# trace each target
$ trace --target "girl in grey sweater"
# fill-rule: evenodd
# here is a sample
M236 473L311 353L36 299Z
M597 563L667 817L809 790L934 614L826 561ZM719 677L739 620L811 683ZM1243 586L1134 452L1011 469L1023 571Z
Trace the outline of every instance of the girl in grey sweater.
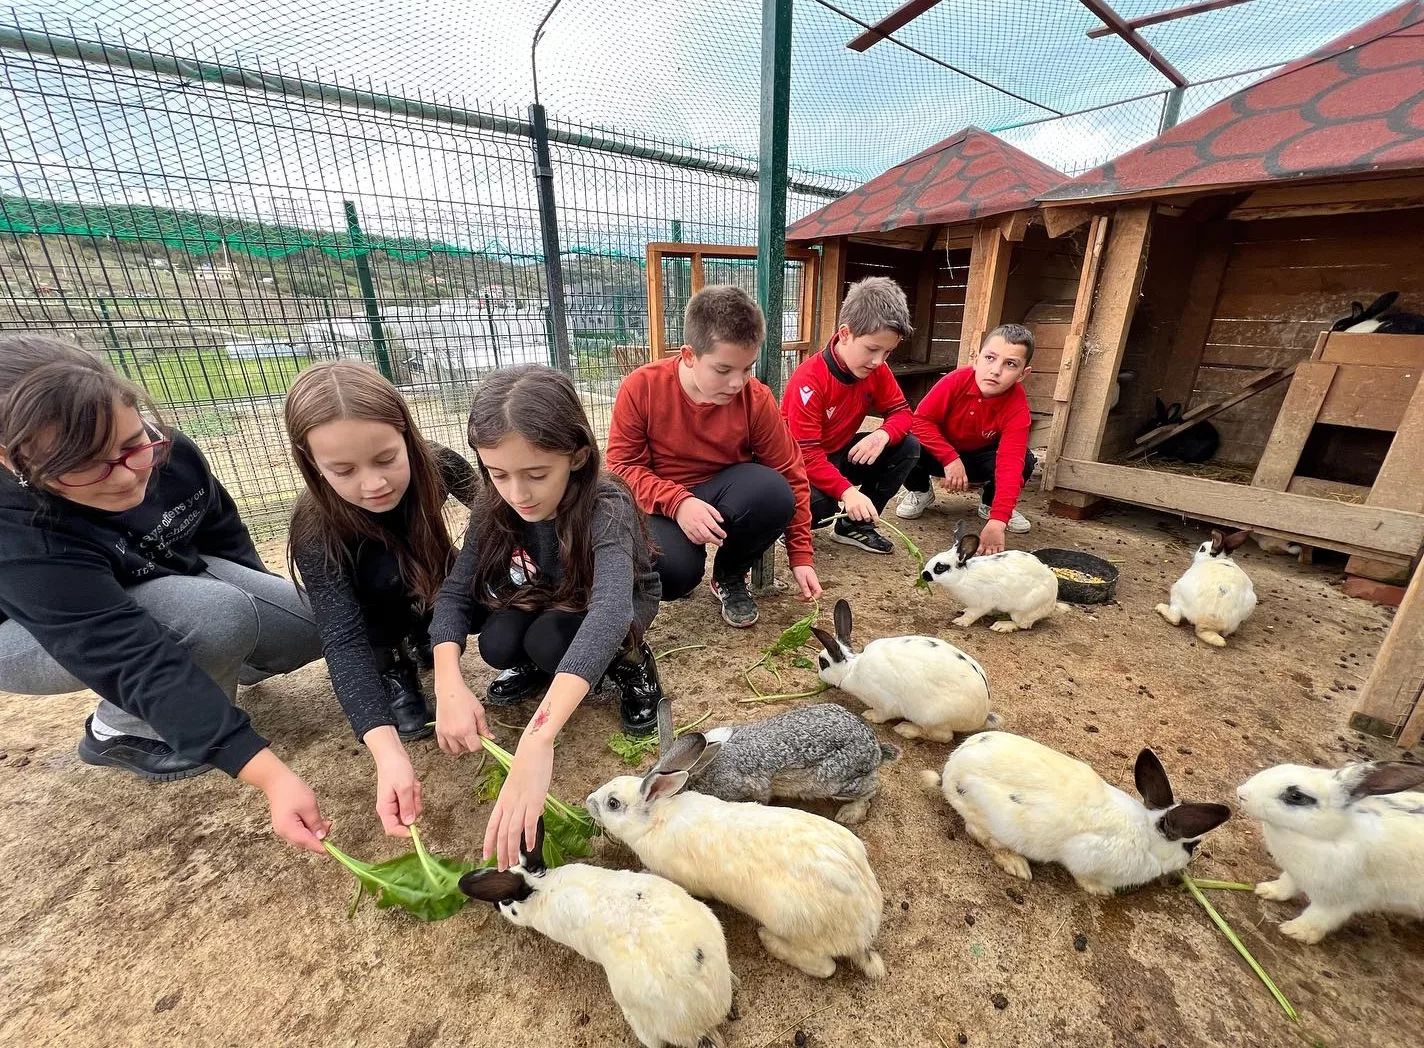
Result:
M661 691L652 653L642 638L657 611L661 590L644 516L623 483L604 473L594 434L571 381L556 369L534 366L500 371L486 379L474 397L469 420L469 439L485 484L473 507L462 550L437 597L429 632L435 661L436 732L441 748L454 755L481 749L480 736L489 734L483 706L463 680L459 662L467 636L477 633L483 661L499 670L528 664L548 682L547 693L525 729L485 834L484 855L496 857L500 870L518 861L521 837L531 843L552 775L554 737L605 673L619 687L623 727L632 734L652 732Z

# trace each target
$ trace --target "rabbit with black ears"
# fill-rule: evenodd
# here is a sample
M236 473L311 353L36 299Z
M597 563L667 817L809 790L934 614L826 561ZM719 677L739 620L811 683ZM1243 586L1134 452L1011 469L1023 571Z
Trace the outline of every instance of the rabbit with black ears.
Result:
M1367 308L1357 301L1351 303L1351 315L1336 320L1330 329L1335 332L1393 334L1424 334L1424 315L1403 311L1393 311L1392 307L1399 296L1399 291L1390 291L1379 296Z
M1266 848L1282 870L1277 879L1256 885L1256 895L1282 903L1305 893L1310 903L1300 915L1279 925L1281 932L1306 944L1315 944L1359 913L1388 912L1424 918L1424 766L1401 762L1361 763L1336 770L1286 764L1268 768L1245 782L1237 791L1244 812L1262 821Z
M858 655L851 646L853 618L849 603L842 599L834 604L835 637L814 626L813 631L825 650L817 657L820 679L851 694L869 707L861 716L875 724L899 719L893 730L904 737L950 742L956 732L965 733L999 725L999 718L989 710L990 692L986 674L977 661L947 641L928 636L900 636L874 640Z
M492 903L501 915L515 926L530 927L603 967L613 996L640 1044L647 1048L726 1048L719 1027L732 1010L736 978L730 970L723 928L708 907L671 882L648 873L606 869L578 863L547 869L542 856L544 825L541 817L532 850L521 843L520 862L503 872L488 867L465 874L458 884L467 897Z
M1174 435L1152 449L1153 453L1161 458L1193 463L1202 463L1208 461L1216 455L1220 445L1220 433L1209 421L1202 421ZM1183 404L1174 402L1169 409L1160 398L1155 398L1153 419L1143 423L1135 435L1138 439L1161 428L1182 422Z
M758 924L761 941L772 956L816 978L833 976L837 958L848 958L872 980L883 978L886 965L872 946L882 918L883 897L861 841L842 825L798 809L729 802L684 789L694 773L714 760L716 745L695 731L680 738L641 780L633 776L618 776L589 796L585 807L609 836L629 846L649 871L672 880L696 896L715 899L749 914Z
M883 763L897 759L901 753L894 746L882 745L866 722L836 703L821 703L783 712L756 722L712 729L704 734L712 748L710 759L690 770L689 786L695 791L727 801L753 801L768 805L773 799L808 800L832 800L842 803L834 818L846 826L863 821L880 786L878 770ZM660 753L665 754L675 738L670 703L664 698L658 709Z
M1249 538L1249 531L1239 531L1229 535L1213 529L1209 541L1201 544L1194 556L1192 565L1170 588L1170 604L1157 604L1155 611L1174 627L1185 620L1193 625L1197 638L1214 647L1225 647L1225 637L1235 632L1254 610L1257 600L1251 580L1230 555Z
M964 612L952 621L955 625L968 628L983 617L995 613L1008 613L1009 619L992 623L989 628L996 632L1013 632L1020 629L1031 629L1035 623L1066 607L1057 601L1058 580L1050 568L1033 555L1021 550L1008 550L982 557L975 556L979 546L979 535L966 534L962 521L955 530L956 546L929 558L922 572L923 580L940 586L965 606Z
M1030 861L1062 863L1082 889L1098 896L1133 887L1186 867L1201 837L1227 820L1231 812L1224 804L1176 803L1166 772L1151 749L1143 749L1136 760L1135 779L1142 802L1105 782L1089 765L1024 737L1002 732L985 732L965 741L947 760L941 777L929 770L921 774L927 787L939 790L964 820L967 832L986 848L997 865L1015 877L1032 880Z

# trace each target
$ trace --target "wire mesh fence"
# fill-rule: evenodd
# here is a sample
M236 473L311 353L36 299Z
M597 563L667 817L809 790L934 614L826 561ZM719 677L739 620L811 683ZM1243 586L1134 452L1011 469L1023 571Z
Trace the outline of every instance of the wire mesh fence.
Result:
M471 388L493 368L551 359L552 336L528 111L535 86L529 48L541 11L507 3L473 12L447 0L313 0L313 7L214 0L197 8L176 0L18 0L0 23L0 330L47 329L77 336L151 391L176 423L201 443L257 532L280 531L299 485L279 427L281 398L295 373L313 360L353 356L372 361L404 389L429 436L460 448ZM645 246L652 241L751 245L756 241L759 5L731 10L711 0L649 0L636 20L608 18L605 0L562 0L540 45L538 87L548 105L572 373L601 432L620 377L648 357ZM949 0L860 55L844 45L883 13L872 0L808 0L795 6L790 137L793 169L786 216L790 222L966 123L979 123L1066 172L1079 172L1155 135L1170 97L1157 76L1116 38L1084 44L1097 21L1070 0L1012 0L996 6ZM1182 118L1390 3L1260 0L1200 19L1196 37L1177 25L1144 30L1201 83L1181 94ZM692 280L686 260L665 260L665 336L675 345ZM705 279L756 288L753 261L708 260ZM783 332L797 330L801 263L788 264ZM1156 4L1117 2L1125 18L1146 13ZM1244 30L1273 22L1289 31L1243 37Z

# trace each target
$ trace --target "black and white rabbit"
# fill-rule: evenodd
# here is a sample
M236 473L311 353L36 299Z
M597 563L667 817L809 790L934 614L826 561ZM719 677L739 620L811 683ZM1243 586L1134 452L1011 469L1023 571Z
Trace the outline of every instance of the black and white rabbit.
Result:
M1332 323L1331 331L1350 333L1406 334L1424 334L1424 315L1403 311L1393 311L1392 307L1399 296L1399 291L1391 291L1379 296L1367 308L1357 301L1351 303L1351 314Z
M1215 456L1220 446L1220 433L1209 421L1202 421L1175 435L1152 449L1152 453L1162 458L1192 463L1206 462ZM1143 423L1135 435L1139 439L1155 430L1181 422L1183 407L1181 403L1174 403L1169 407L1159 398L1154 398L1154 416L1152 420Z

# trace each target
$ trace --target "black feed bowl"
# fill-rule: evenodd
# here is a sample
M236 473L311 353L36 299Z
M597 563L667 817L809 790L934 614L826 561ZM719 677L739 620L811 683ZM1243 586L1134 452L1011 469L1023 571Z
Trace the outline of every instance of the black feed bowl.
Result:
M1049 548L1032 551L1034 556L1051 568L1071 569L1103 581L1090 583L1058 577L1058 596L1060 600L1075 604L1103 604L1114 599L1119 573L1118 569L1108 561L1081 551Z

